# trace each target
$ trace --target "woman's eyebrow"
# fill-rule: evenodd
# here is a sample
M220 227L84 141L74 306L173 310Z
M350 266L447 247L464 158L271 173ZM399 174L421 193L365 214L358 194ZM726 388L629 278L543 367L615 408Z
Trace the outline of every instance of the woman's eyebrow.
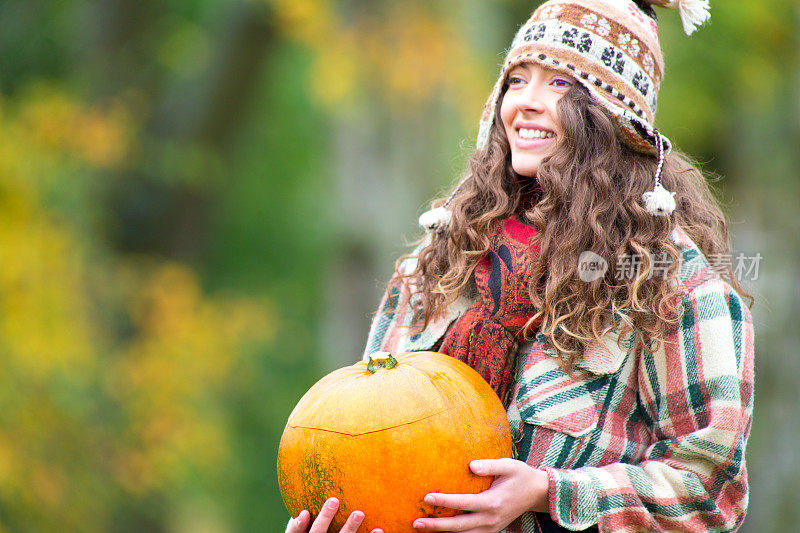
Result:
M551 77L559 77L570 80L575 81L577 81L575 77L567 73L562 72L557 70L553 70L550 74Z

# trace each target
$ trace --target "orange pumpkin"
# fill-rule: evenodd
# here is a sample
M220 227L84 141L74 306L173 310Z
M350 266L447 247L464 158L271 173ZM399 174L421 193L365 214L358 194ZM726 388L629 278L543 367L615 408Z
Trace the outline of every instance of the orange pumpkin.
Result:
M338 532L352 511L361 509L366 515L358 533L380 527L387 533L417 532L412 526L414 519L423 516L452 516L458 511L429 505L422 500L428 492L455 493L477 493L489 488L493 478L473 475L468 466L471 460L512 456L512 443L508 421L501 402L486 381L469 366L449 356L433 352L410 352L393 357L387 353L374 354L368 363L362 362L335 371L321 379L304 395L291 414L281 439L278 457L278 479L283 500L292 516L307 508L315 518L328 497L336 496L341 504L329 531Z

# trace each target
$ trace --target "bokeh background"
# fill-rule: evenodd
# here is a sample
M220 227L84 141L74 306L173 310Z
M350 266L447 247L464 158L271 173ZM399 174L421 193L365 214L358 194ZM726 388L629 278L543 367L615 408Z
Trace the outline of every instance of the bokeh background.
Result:
M370 319L395 260L418 235L415 218L459 177L474 141L479 114L514 31L538 3L527 0L1 0L0 5L0 532L282 532L286 517L275 476L277 446L287 416L301 395L322 375L359 358ZM714 1L712 23L689 39L681 32L677 13L661 11L661 34L668 67L660 98L658 127L703 164L729 217L734 250L763 256L757 279L744 281L756 299L756 414L747 456L753 496L744 531L795 531L800 520L800 356L798 267L800 258L800 9L796 0Z

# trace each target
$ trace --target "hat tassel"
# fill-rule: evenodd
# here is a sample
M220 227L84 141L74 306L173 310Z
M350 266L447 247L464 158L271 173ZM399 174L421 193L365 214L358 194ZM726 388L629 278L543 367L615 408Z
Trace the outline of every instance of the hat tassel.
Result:
M664 163L664 157L663 138L656 128L653 132L658 151L658 160L654 178L655 183L654 190L643 194L644 201L647 212L654 216L670 216L676 208L676 202L674 198L676 194L665 189L661 183L660 179Z
M701 26L710 20L710 7L709 0L677 0L677 5L683 26L684 32L689 36Z
M659 182L653 191L644 193L645 208L651 215L658 216L669 216L676 209L675 192L667 191Z
M452 218L452 212L449 207L460 188L472 177L471 173L465 176L456 186L444 203L440 207L434 208L423 213L419 218L419 225L426 230L429 234L436 233L442 233L449 228Z
M430 233L438 233L444 231L449 225L452 218L452 212L445 207L437 207L422 214L419 218L419 225Z

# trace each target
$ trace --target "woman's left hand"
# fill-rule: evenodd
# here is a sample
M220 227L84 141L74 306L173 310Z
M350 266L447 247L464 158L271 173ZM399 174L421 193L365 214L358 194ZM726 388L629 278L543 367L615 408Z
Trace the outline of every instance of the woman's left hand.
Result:
M549 482L545 472L534 468L521 461L508 458L472 461L469 466L475 474L483 476L497 476L490 488L478 494L453 494L431 493L425 496L425 500L428 504L466 511L469 512L451 517L435 518L422 517L414 521L413 526L418 529L426 529L436 531L445 531L479 533L497 533L526 511L548 511L548 502Z

